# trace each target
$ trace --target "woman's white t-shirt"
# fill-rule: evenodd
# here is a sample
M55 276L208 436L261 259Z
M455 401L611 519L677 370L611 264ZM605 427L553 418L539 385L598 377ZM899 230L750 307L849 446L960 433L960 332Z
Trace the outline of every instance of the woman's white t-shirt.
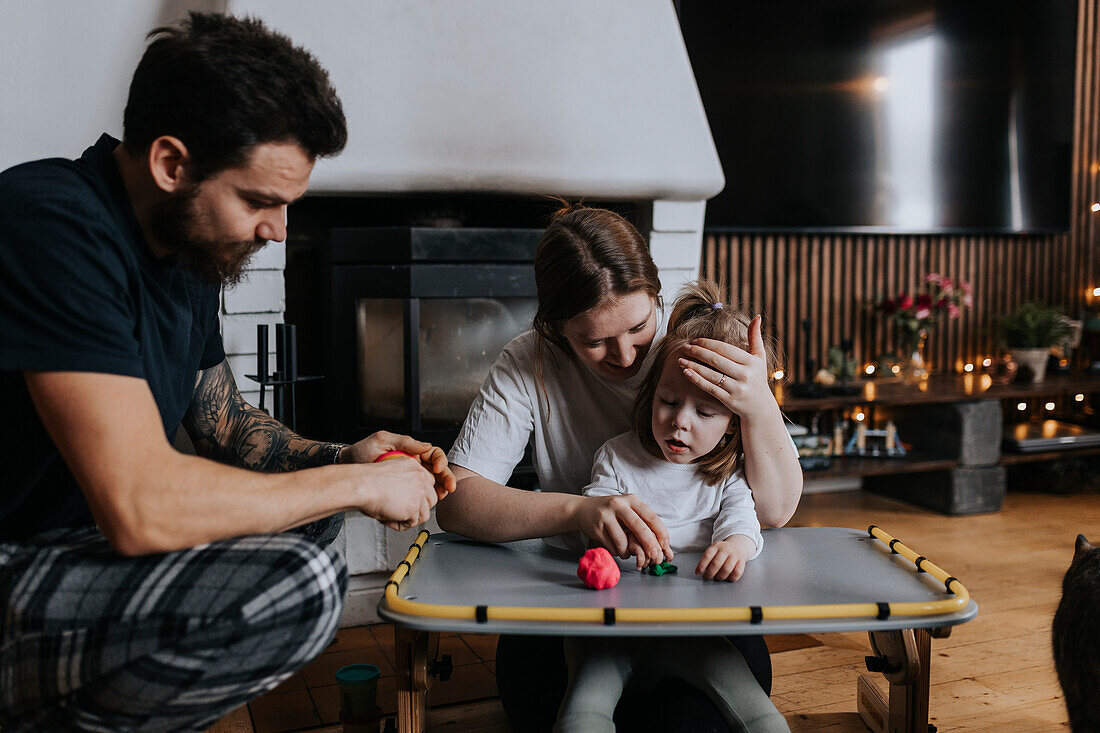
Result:
M658 328L650 348L637 374L621 382L604 376L550 343L543 350L543 377L545 396L541 392L535 369L537 335L533 330L523 333L508 343L492 366L448 456L450 462L504 485L521 459L529 440L533 446L533 460L541 490L579 494L588 483L595 453L609 438L630 429L633 404L637 391L651 365L657 342L665 335L665 315L658 309Z
M669 533L669 540L673 551L701 551L711 544L738 534L749 536L756 545L755 557L761 551L763 540L750 488L740 470L725 481L711 486L705 484L695 464L677 464L652 456L645 449L632 431L617 436L606 442L597 452L591 474L591 483L583 490L587 496L609 496L628 493L635 494L660 517Z

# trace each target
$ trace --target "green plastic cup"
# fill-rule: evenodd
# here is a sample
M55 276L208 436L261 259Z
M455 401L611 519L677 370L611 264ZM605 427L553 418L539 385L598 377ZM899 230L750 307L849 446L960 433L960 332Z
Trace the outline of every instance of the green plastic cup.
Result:
M380 671L377 666L369 664L352 664L340 668L335 675L340 688L341 714L341 721L348 722L366 721L374 715L377 701L377 688Z

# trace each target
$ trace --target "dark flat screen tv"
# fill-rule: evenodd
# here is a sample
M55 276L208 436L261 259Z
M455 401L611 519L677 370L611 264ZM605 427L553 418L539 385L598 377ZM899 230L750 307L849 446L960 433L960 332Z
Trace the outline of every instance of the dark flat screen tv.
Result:
M707 227L844 229L866 227L908 232L957 230L1008 231L1068 230L1077 5L1073 0L792 0L765 2L683 0L679 5L681 27L726 177L726 188L707 204Z

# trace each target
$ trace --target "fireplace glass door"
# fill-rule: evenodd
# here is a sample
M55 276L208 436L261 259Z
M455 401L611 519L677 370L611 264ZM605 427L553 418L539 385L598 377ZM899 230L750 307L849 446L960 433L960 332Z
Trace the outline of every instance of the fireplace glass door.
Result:
M359 298L356 305L357 397L361 425L409 427L414 434L451 433L461 425L491 366L509 340L530 328L537 301L530 297L472 297L464 298ZM416 334L415 343L407 343L413 330Z

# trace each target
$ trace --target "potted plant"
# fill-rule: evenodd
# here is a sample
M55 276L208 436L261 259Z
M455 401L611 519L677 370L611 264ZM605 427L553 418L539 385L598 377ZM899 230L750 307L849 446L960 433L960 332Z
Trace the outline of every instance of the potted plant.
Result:
M1027 302L1001 319L1000 332L1002 340L1023 372L1028 369L1032 383L1043 382L1051 347L1065 341L1071 334L1071 327L1068 319L1058 308L1035 302Z

